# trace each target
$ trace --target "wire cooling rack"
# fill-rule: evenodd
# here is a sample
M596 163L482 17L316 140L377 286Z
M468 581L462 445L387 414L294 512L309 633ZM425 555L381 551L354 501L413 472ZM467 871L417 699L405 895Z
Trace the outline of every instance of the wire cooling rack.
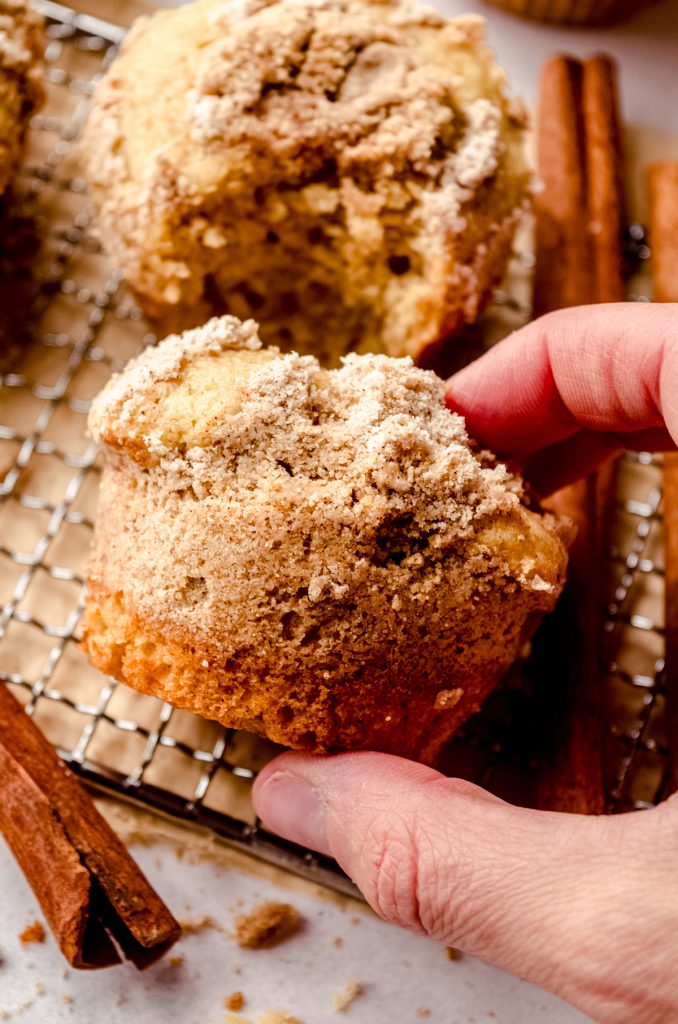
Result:
M78 164L77 141L93 88L123 39L123 29L44 0L37 1L47 20L47 106L33 119L26 162L17 189L3 273L13 275L10 291L14 312L26 301L25 314L15 315L14 334L21 337L22 353L0 385L0 677L20 699L73 770L90 783L204 827L270 861L348 892L353 887L332 863L266 833L255 819L249 795L253 777L278 748L247 734L233 732L130 690L92 669L79 647L79 620L83 605L84 573L95 513L98 470L96 449L84 434L89 402L110 375L153 338L119 274L111 266L92 227L92 211ZM668 749L664 710L663 557L660 460L643 454L622 459L609 556L609 602L604 618L606 652L605 721L606 798L609 811L647 807L661 798L667 777ZM520 672L513 673L448 749L447 770L468 777L510 799L529 804L539 766L539 722L534 720L528 685ZM493 311L499 334L527 319L531 256L515 258L509 283Z

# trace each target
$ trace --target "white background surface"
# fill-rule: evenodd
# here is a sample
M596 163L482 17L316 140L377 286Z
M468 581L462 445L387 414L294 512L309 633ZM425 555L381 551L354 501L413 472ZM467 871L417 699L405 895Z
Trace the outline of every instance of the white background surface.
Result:
M21 948L17 935L40 914L34 899L0 839L0 1018L30 1024L122 1024L127 1021L142 1024L216 1024L227 1019L222 998L239 988L248 998L242 1014L255 1020L271 1008L288 1009L305 1024L328 1024L344 1020L369 1024L413 1024L422 1019L433 1024L537 1024L572 1024L585 1018L562 1003L505 974L468 958L451 963L437 945L396 931L348 904L341 906L291 882L296 891L233 865L225 855L205 858L178 856L176 845L164 841L133 849L136 856L177 916L212 914L224 930L211 929L186 937L175 951L186 959L180 968L159 964L142 976L128 966L90 975L65 969L51 936L44 945ZM473 10L488 15L490 39L516 90L535 102L540 64L546 55L563 50L582 56L604 49L622 61L622 105L627 121L678 134L678 0L666 0L626 24L613 29L592 31L554 29L522 22L473 0L441 0L435 5L449 15ZM289 899L308 919L304 932L275 951L241 952L227 934L237 900L248 907L265 898ZM361 977L366 991L342 1016L331 1011L331 997L352 977ZM429 1018L416 1017L418 1007L431 1010ZM345 940L339 949L331 941L339 935Z
M198 859L177 855L177 848L165 843L131 847L133 854L179 919L210 914L221 927L186 936L171 952L186 959L178 969L163 961L141 974L127 965L91 974L65 969L51 935L44 945L20 946L17 936L40 913L18 870L4 850L0 854L0 950L4 961L0 968L0 1021L4 1009L11 1024L226 1024L227 1017L222 998L240 989L248 1000L241 1015L255 1022L270 1009L285 1009L305 1024L530 1024L538 1021L553 1024L577 1024L587 1019L545 993L469 957L451 963L441 946L386 925L353 901L322 897L305 884L282 885L230 865L228 853ZM272 950L242 951L229 935L234 914L255 906L264 898L291 902L307 921L303 931ZM332 997L352 978L361 978L365 992L343 1013L332 1012ZM431 1010L427 1018L416 1017L419 1008ZM344 942L338 949L332 941L339 936Z

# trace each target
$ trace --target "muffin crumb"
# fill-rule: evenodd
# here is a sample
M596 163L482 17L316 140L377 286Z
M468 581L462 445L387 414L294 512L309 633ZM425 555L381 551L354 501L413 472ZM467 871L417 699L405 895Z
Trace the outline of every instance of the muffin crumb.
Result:
M303 921L302 917L292 905L273 901L262 902L248 914L238 915L235 919L235 939L240 947L252 949L270 948L287 940L301 928Z
M40 921L36 919L33 923L29 924L22 932L19 936L19 940L23 945L34 944L34 943L41 944L45 942L46 938L46 930Z
M245 1003L245 998L242 992L237 991L224 998L224 1005L226 1009L233 1011L238 1011L242 1009Z
M335 1012L344 1012L363 992L363 985L361 979L357 978L351 978L346 983L343 990L334 993L332 997L332 1010Z
M206 914L185 918L180 921L180 925L184 936L192 934L196 934L210 929L221 930L221 926L216 922L212 915Z

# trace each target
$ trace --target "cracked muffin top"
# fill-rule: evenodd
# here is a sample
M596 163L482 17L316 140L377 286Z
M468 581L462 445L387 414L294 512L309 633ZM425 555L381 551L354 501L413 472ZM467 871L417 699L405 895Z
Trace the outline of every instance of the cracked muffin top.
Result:
M357 547L347 546L341 577L355 575L355 554L377 544L385 524L393 534L388 541L404 549L405 564L419 565L424 541L427 560L445 559L453 549L480 563L503 564L510 577L529 589L555 592L566 554L555 520L529 508L521 479L486 453L476 452L466 433L463 419L444 407L444 384L434 373L413 367L411 360L374 355L348 355L339 369L324 370L315 358L261 347L256 323L223 316L183 335L171 336L130 363L123 374L114 376L93 404L88 423L95 439L125 454L170 492L191 494L194 499L222 497L234 506L266 503L284 493L295 508L307 506L309 523L319 517L335 524L341 534L340 549L349 533L360 537Z

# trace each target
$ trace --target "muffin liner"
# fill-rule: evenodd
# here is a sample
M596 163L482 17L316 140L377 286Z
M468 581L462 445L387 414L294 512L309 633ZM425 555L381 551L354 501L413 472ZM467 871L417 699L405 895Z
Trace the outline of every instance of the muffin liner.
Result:
M601 25L621 20L643 8L652 5L657 0L487 0L493 5L526 18L554 23L578 25Z

